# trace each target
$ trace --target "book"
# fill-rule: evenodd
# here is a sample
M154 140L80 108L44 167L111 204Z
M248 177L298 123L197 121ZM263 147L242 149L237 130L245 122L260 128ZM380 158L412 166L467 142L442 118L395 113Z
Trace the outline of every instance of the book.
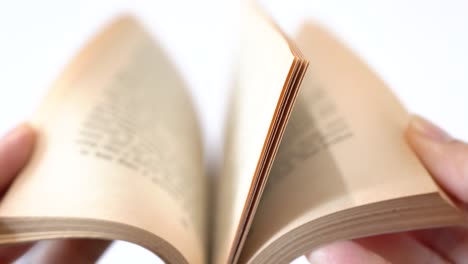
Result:
M258 7L247 8L244 21L238 72L229 112L223 168L212 191L204 169L200 131L188 88L163 50L134 18L126 16L118 18L92 40L64 70L30 121L38 132L38 142L31 160L9 189L0 205L0 244L8 244L47 239L78 238L124 240L144 246L169 263L286 263L312 249L333 241L401 231L462 224L465 220L456 203L440 189L407 144L403 133L411 117L383 82L349 50L318 25L310 23L304 25L295 39L289 38ZM210 206L212 198L217 206Z

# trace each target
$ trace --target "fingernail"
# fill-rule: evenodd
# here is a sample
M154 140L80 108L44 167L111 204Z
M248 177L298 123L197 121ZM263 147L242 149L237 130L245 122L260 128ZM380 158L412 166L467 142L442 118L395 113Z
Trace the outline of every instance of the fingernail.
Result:
M419 134L431 140L444 143L452 141L453 139L449 134L440 128L429 121L423 118L418 116L414 116L410 124L410 128L414 130Z

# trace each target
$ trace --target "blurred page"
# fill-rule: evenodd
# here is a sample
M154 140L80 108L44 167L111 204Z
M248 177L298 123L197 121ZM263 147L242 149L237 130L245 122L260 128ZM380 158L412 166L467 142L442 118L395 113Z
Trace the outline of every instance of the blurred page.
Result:
M164 239L182 253L189 263L205 263L205 176L203 172L202 152L199 131L191 104L183 83L164 53L132 18L123 17L101 34L81 53L60 78L32 121L39 132L39 141L32 161L11 187L0 206L0 217L58 217L106 220L126 224L146 230Z
M323 216L354 207L381 201L421 194L436 193L438 189L429 175L407 144L404 138L404 133L409 121L409 115L382 81L377 78L373 72L353 54L321 28L312 24L306 24L298 36L298 45L310 63L295 105L269 179L244 250L242 259L247 259L260 249L298 227Z
M214 255L214 263L228 263L236 247L246 218L248 202L252 197L253 186L257 178L257 169L265 147L265 143L270 134L270 128L287 78L294 61L294 57L286 40L274 26L253 7L248 7L246 13L243 27L239 73L239 77L230 111L231 115L228 121L224 167L221 175L216 223Z

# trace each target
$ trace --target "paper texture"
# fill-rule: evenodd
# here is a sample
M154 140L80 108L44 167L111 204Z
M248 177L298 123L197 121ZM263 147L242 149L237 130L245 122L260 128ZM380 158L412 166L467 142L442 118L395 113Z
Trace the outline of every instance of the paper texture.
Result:
M199 133L191 103L180 78L163 53L134 20L122 17L85 49L64 74L38 112L33 121L39 133L39 141L32 161L11 187L0 206L0 217L57 217L105 220L126 224L146 230L163 238L181 252L189 263L205 263L205 179Z
M397 198L433 193L437 193L437 188L434 182L405 142L404 132L409 121L409 115L385 85L361 62L351 53L319 27L311 24L305 26L299 34L298 45L310 62L309 70L305 77L295 106L276 159L264 194L261 199L260 206L254 219L254 223L243 252L243 260L247 259L257 251L298 227L323 216L354 207Z
M281 34L254 8L248 8L245 17L243 30L238 84L234 93L233 103L231 111L232 115L229 121L224 166L220 181L218 209L216 216L217 227L215 233L214 263L226 263L233 247L246 203L252 187L256 171L269 131L283 88L294 59L287 42Z

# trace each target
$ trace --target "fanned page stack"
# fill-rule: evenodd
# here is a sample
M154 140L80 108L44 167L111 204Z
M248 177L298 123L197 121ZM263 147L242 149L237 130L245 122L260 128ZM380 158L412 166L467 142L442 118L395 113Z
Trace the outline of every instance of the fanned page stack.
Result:
M406 230L464 224L465 220L455 204L438 187L405 142L403 134L410 116L382 82L350 52L318 26L311 24L304 25L294 45L264 14L253 8L248 8L243 29L239 68L228 121L224 165L216 187L216 208L209 208L208 179L204 172L199 128L185 84L165 54L138 23L130 17L119 18L87 45L59 78L31 120L39 135L38 145L31 161L11 187L0 204L0 243L7 244L47 239L78 238L126 240L147 248L169 263L285 263L310 250L331 241Z

